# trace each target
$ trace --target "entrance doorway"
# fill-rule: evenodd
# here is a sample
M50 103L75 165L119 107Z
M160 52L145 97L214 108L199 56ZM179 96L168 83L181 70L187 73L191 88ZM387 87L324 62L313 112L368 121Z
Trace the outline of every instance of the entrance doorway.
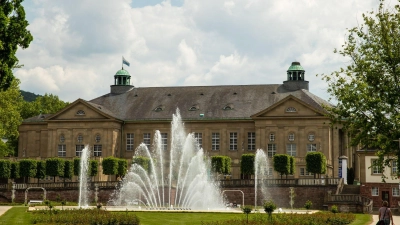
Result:
M389 191L382 191L382 202L385 201L389 202L388 203L389 208L390 206L389 195Z

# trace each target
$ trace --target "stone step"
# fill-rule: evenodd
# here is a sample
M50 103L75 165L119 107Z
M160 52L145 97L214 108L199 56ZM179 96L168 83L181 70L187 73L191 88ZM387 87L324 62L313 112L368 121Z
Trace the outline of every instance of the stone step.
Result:
M343 189L341 193L342 194L360 194L360 186L358 185L344 185Z

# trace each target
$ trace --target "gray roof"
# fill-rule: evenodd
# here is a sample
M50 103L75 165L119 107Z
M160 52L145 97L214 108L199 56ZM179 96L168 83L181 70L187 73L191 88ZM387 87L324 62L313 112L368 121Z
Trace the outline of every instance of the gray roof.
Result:
M213 86L192 86L170 87L149 87L135 88L125 93L116 95L110 93L91 100L88 102L96 107L101 106L102 111L112 116L122 120L171 120L172 116L178 107L184 120L195 120L200 119L200 114L204 114L203 119L250 119L251 116L269 107L290 95L300 100L319 111L326 112L321 105L331 105L331 104L306 90L289 91L279 84L261 84L259 85L235 85ZM224 106L230 106L232 110L224 110ZM195 107L198 109L191 112L191 107ZM156 108L162 109L158 112Z

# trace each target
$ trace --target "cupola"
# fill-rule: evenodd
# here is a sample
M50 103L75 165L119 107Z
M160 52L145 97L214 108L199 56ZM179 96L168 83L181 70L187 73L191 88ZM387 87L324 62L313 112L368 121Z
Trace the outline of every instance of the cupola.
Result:
M130 81L131 77L128 71L123 69L119 70L118 70L114 76L114 85L111 85L111 94L121 94L131 90L135 86L130 85Z
M283 84L284 88L290 91L294 91L298 90L303 89L309 90L309 82L305 80L305 71L301 65L300 62L292 62L291 66L288 68L287 73L287 80L283 82Z

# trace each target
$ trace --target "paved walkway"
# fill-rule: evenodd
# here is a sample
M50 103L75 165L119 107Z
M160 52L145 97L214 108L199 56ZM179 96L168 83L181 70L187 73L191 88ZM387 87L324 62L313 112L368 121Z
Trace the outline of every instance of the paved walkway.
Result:
M0 206L0 216L5 213L5 212L11 208L13 207L11 206Z
M395 221L393 221L395 225L400 225L400 216L394 216L393 214L393 220ZM373 213L373 222L369 225L375 225L378 221L378 216L376 212L374 215ZM389 225L392 225L392 221L391 224Z

